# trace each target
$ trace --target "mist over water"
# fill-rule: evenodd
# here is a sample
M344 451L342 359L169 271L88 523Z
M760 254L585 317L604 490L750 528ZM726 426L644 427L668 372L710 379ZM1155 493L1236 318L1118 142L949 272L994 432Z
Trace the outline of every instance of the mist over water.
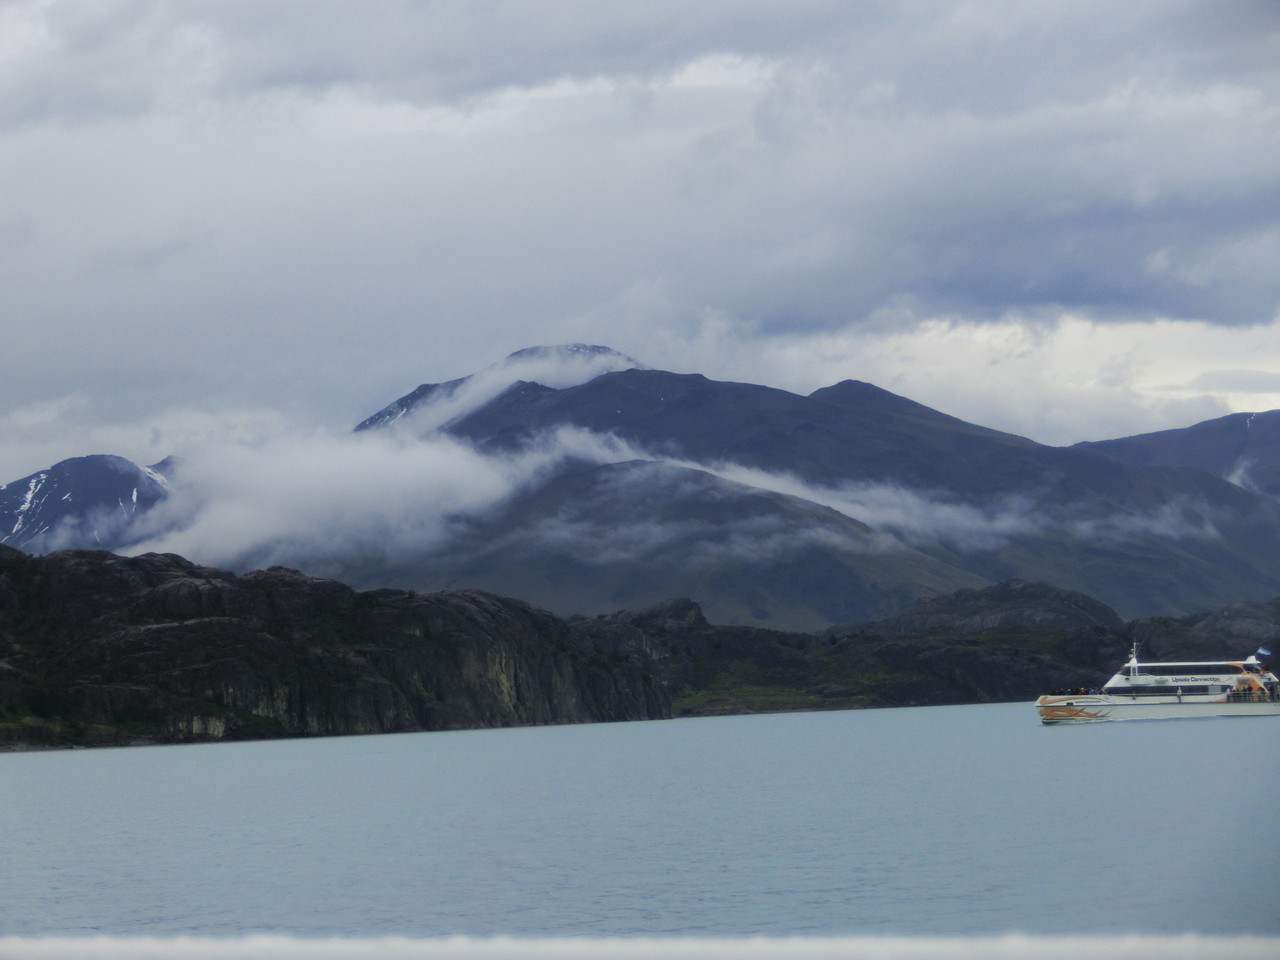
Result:
M1111 724L1074 729L1043 729L1027 704L717 718L551 728L2 755L0 768L0 928L11 935L240 937L258 932L313 937L695 937L1280 934L1280 891L1272 782L1280 725L1262 720Z

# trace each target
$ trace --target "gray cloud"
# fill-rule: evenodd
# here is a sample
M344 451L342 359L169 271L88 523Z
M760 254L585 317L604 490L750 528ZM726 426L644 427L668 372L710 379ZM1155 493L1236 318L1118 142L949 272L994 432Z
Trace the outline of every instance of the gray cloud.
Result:
M511 3L477 5L458 0L420 4L375 0L357 9L337 0L260 5L249 2L192 2L180 10L162 3L133 0L102 0L90 3L65 3L34 16L53 53L28 66L29 83L6 92L11 117L29 118L51 113L75 116L144 111L166 104L174 77L182 80L182 91L229 99L280 89L319 92L356 84L382 98L430 104L462 102L502 88L539 86L563 77L586 78L608 75L642 79L673 70L709 52L730 51L769 56L809 46L832 31L893 19L885 4L870 4L854 15L829 0L798 0L785 6L757 0L700 4L697 9L662 0L634 9L564 0L535 7ZM99 82L69 89L61 82L67 73L98 76Z
M832 488L811 485L792 475L769 472L733 464L691 465L733 482L801 498L829 507L874 529L882 536L878 549L891 551L898 542L918 549L939 545L966 551L997 550L1021 536L1061 531L1072 537L1099 543L1123 542L1150 536L1176 540L1212 540L1219 537L1213 512L1205 503L1183 497L1145 511L1103 509L1088 502L1044 504L1033 489L983 504L961 503L945 493L886 484L853 484Z
M689 472L662 470L660 457L609 436L567 427L547 434L519 455L487 455L442 435L422 436L417 430L265 435L206 439L189 450L173 477L172 495L131 529L137 541L127 552L175 552L203 563L240 569L281 564L339 576L355 560L373 568L449 546L470 520L487 515L516 494L534 487L568 461L605 464L651 461L654 466L604 477L598 502L617 502L604 530L598 517L580 516L570 508L508 535L510 548L569 549L578 561L599 564L651 558L679 543L690 563L711 569L728 558L767 560L815 545L851 554L896 553L906 549L999 550L1021 537L1060 533L1099 544L1146 538L1213 540L1218 534L1210 510L1188 499L1161 505L1145 513L1100 511L1088 503L1044 505L1032 491L983 504L960 503L940 492L879 483L817 488L793 476L724 463L665 462ZM633 517L634 504L648 498L672 505L717 498L717 489L696 480L706 473L748 490L779 493L828 507L870 528L865 536L770 515L712 521L700 516Z
M548 460L541 455L512 459L488 458L445 438L406 444L384 434L338 435L320 433L307 437L281 437L259 444L209 444L191 453L175 472L172 496L145 517L152 536L131 548L129 553L174 552L209 564L239 567L281 564L319 568L339 558L359 557L369 560L392 557L445 540L458 517L485 511L537 476Z
M1193 379L1190 384L1192 388L1209 390L1220 389L1251 393L1272 393L1280 391L1280 372L1248 369L1232 369L1207 371Z
M632 359L605 349L576 344L549 350L524 350L431 394L408 411L389 421L387 426L398 434L423 437L488 402L519 381L534 382L557 389L583 384L603 374L645 366Z
M172 407L271 407L296 417L350 425L423 380L451 380L523 345L578 340L606 343L649 362L693 361L710 325L723 325L758 356L782 340L858 334L870 355L882 340L940 321L962 325L1000 320L1035 329L1071 313L1099 325L1162 316L1229 326L1275 321L1280 287L1272 267L1280 250L1277 8L1271 3L1008 3L845 4L832 2L609 5L255 3L70 0L51 5L15 0L0 13L0 177L14 189L0 223L0 309L7 335L0 367L0 409L39 405L76 391L117 421ZM979 369L946 370L945 377L977 394L988 383ZM804 378L799 358L779 378ZM746 378L747 361L721 375Z

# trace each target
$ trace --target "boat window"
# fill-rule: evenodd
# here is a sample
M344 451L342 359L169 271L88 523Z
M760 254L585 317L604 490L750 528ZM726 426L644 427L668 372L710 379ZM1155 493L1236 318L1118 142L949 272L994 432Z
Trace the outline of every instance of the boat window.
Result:
M1179 694L1188 695L1206 694L1210 692L1209 685L1196 685L1155 685L1133 686L1109 686L1104 688L1104 694L1113 695L1138 696L1170 696ZM1220 692L1220 688L1215 687L1213 692Z
M1201 664L1197 665L1169 664L1139 664L1136 671L1139 675L1160 676L1196 676L1237 675L1244 672L1243 667L1231 664Z

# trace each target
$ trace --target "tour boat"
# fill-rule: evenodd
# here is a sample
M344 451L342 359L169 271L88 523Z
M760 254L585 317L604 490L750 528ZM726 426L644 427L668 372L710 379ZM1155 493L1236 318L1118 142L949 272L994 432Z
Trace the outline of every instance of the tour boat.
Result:
M1129 660L1100 690L1080 689L1040 696L1035 704L1042 723L1047 725L1112 720L1162 719L1203 717L1280 715L1280 679L1253 655L1239 661L1139 663L1136 644Z

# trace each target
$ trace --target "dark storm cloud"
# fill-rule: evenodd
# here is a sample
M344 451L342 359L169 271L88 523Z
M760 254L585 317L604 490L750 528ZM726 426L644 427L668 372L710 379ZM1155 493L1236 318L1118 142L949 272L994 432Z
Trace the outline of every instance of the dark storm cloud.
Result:
M35 17L50 37L55 54L26 65L25 80L2 97L10 117L29 119L48 114L90 115L147 110L163 104L173 75L229 98L283 88L317 91L349 85L362 86L379 96L422 103L457 102L507 87L535 87L563 77L588 78L603 75L644 78L668 72L710 52L779 56L852 24L886 20L885 4L869 4L854 14L835 2L721 2L696 5L657 2L638 7L572 0L541 4L376 0L356 6L341 0L312 0L266 4L251 2L189 2L179 8L146 0L96 0L90 3L61 3ZM139 63L167 70L168 77L138 71Z

